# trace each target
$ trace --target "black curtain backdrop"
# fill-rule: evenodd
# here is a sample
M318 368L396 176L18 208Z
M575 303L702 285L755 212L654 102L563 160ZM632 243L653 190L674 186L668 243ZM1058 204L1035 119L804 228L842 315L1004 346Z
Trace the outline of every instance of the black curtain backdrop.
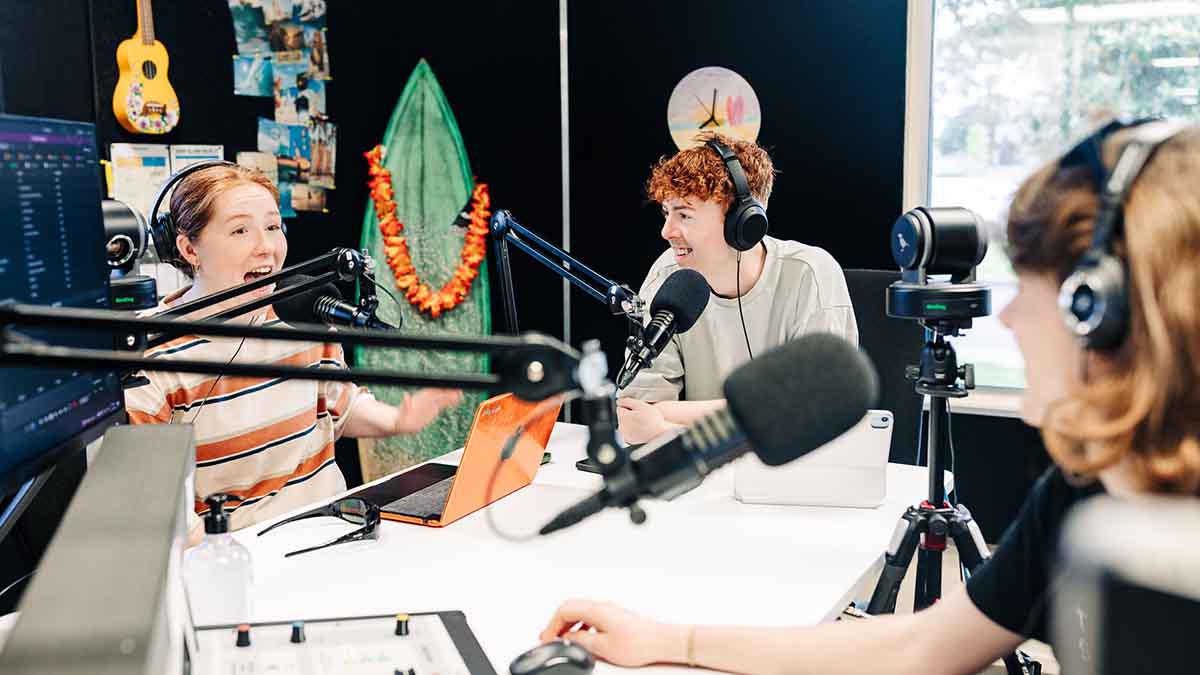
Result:
M825 247L847 268L892 269L886 237L901 205L906 2L873 0L615 1L605 3L576 0L568 4L571 250L600 273L636 288L664 245L658 207L646 201L641 187L657 158L674 151L666 123L667 99L678 80L697 67L721 65L741 73L755 88L764 112L759 142L769 149L780 172L769 206L773 235ZM329 194L329 214L301 213L289 226L289 262L303 261L337 246L358 246L366 200L364 152L379 141L408 75L422 56L430 62L456 115L475 174L491 187L494 208L508 208L520 222L556 245L562 242L559 5L556 0L492 0L464 3L405 3L329 0L327 21L330 59L329 112L338 125L337 188ZM257 117L273 117L271 99L233 96L231 58L236 48L226 0L156 3L155 30L171 56L169 76L182 104L181 123L173 133L160 137L128 134L111 115L116 46L137 27L134 0L7 0L0 4L0 95L8 113L93 121L103 157L112 142L220 143L231 160L239 150L256 150ZM1046 458L1035 433L1013 420L954 415L959 485L991 541L1009 521ZM0 544L0 586L36 564L83 470L81 458L58 485L43 492L26 534ZM561 285L556 276L518 251L512 251L520 327L562 337ZM572 290L571 342L600 338L615 374L625 337L624 326L594 300ZM339 442L338 461L351 484L360 480L354 441ZM502 325L493 277L494 326Z
M725 66L743 75L755 90L764 114L758 142L770 151L779 174L768 207L772 235L824 247L846 267L880 269L893 267L886 237L901 205L905 65L906 3L857 0L838 2L781 0L731 3L718 0L649 3L624 0L604 3L574 2L569 4L571 189L571 244L584 262L637 289L654 259L667 247L660 236L662 220L658 205L646 201L643 186L653 162L676 149L668 132L666 112L670 92L682 77L701 66ZM618 366L625 330L596 303L582 296L571 305L574 338L602 337L614 373Z

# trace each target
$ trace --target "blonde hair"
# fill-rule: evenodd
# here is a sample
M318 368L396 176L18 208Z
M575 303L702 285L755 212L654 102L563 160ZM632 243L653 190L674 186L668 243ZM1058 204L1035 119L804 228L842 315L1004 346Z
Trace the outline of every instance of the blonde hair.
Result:
M1139 488L1151 492L1200 495L1200 290L1200 148L1200 127L1180 133L1159 147L1134 184L1124 207L1124 227L1114 238L1113 251L1128 268L1128 331L1122 344L1113 350L1091 354L1089 363L1094 364L1083 383L1047 411L1042 432L1049 453L1064 470L1094 479L1100 470L1125 462ZM1052 274L1061 282L1088 247L1099 204L1097 178L1087 166L1062 166L1056 161L1035 172L1018 190L1010 207L1008 227L1009 250L1016 270ZM1105 165L1110 171L1130 135L1118 131L1105 142L1102 153Z
M213 216L217 198L234 187L245 184L257 185L267 190L278 204L280 198L277 187L259 170L230 163L201 169L185 177L174 189L170 202L170 214L174 229L173 236L183 235L194 242ZM195 273L192 267L177 250L174 259L168 261L191 279Z

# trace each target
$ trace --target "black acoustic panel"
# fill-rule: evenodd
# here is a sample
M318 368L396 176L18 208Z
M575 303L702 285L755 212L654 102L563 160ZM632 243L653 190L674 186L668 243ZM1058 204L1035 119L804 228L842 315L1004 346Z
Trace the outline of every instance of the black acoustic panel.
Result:
M236 51L228 4L218 1L157 3L153 7L155 38L164 44L170 58L168 78L180 100L180 122L172 132L161 135L133 134L120 127L111 111L113 93L119 75L115 55L118 44L132 36L137 26L136 3L116 0L90 0L92 23L90 38L94 48L96 113L97 133L102 153L107 157L108 144L115 142L169 143L223 143L229 160L240 150L256 149L256 116L273 117L272 99L234 96L231 57Z
M93 122L91 50L88 39L87 3L83 0L8 0L0 3L0 59L3 108L6 113Z
M488 183L493 209L509 209L520 222L552 243L561 244L562 223L558 7L556 0L454 3L358 3L342 0L329 3L329 48L334 80L331 84L331 114L339 126L335 219L353 230L356 245L367 203L365 152L380 141L408 76L421 58L426 58L444 91L456 119L477 181ZM561 291L556 276L519 251L512 252L520 327L562 337ZM497 279L491 279L494 332L502 328ZM494 272L489 241L488 268Z
M349 0L329 1L327 23L332 75L326 104L338 128L336 189L328 193L329 214L300 212L289 228L289 264L312 258L338 246L358 247L368 202L365 152L380 142L408 75L422 57L428 59L451 104L478 180L489 183L494 208L511 208L528 226L555 243L561 243L561 164L557 1L495 2L462 5L419 3L356 3ZM181 123L172 133L155 137L128 133L118 126L110 111L112 91L118 76L114 50L136 27L135 4L124 0L90 0L95 48L98 136L103 154L111 142L223 143L229 160L240 150L256 150L257 117L273 118L272 99L233 95L231 56L236 50L227 2L217 1L155 4L156 37L165 44L171 59L169 77L181 101ZM515 269L522 329L562 335L561 291L533 261L522 259ZM338 463L351 486L362 482L355 441L343 439L337 447ZM498 307L497 284L493 283L493 305ZM86 43L86 35L76 35L74 43Z
M643 186L652 164L661 156L676 151L667 129L666 109L670 93L680 78L698 67L721 65L741 73L755 89L764 113L758 141L770 151L780 172L769 205L772 235L825 247L843 266L876 269L892 268L887 236L901 206L905 65L906 6L903 2L755 0L735 3L712 0L624 1L569 3L571 183L572 250L583 260L610 277L638 288L653 260L667 247L660 237L662 221L658 206L645 201ZM601 305L578 294L572 305L574 341L601 337L615 373L625 334L622 324L609 318Z
M467 7L442 3L356 3L349 0L329 1L327 23L332 75L327 102L331 118L338 124L337 188L328 194L329 214L301 212L289 229L289 263L311 258L338 246L358 246L367 201L365 152L380 141L404 84L420 58L428 59L450 102L478 179L489 184L494 206L513 209L531 227L552 241L561 242L561 149L559 131L558 9L554 1L472 3ZM155 4L156 37L165 44L171 59L169 77L181 101L181 122L175 131L158 137L130 134L118 126L109 109L118 73L114 56L118 43L132 34L137 23L134 3L121 0L91 0L97 72L98 133L103 153L110 142L223 143L229 160L240 150L256 150L257 117L273 118L272 99L233 95L231 56L236 49L227 2L216 1ZM522 290L522 327L562 335L560 291L547 285L543 271L521 266L514 274Z

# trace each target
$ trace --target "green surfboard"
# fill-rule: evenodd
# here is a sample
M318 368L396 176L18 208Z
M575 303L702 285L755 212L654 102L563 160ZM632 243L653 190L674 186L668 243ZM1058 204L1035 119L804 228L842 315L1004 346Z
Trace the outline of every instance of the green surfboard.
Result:
M426 284L436 290L451 279L460 259L466 228L454 225L457 216L468 202L474 187L473 176L455 117L427 61L420 60L404 88L382 139L386 154L383 164L391 173L397 217L402 222L414 268ZM376 261L376 277L400 302L400 308L381 292L378 316L407 335L464 334L478 335L491 333L487 264L482 265L465 301L434 320L416 309L397 287L386 257L371 198L367 201L361 245ZM462 403L442 413L434 423L418 434L380 439L360 439L359 444L364 481L369 481L461 447L483 393L467 392ZM473 373L488 372L488 358L473 354L357 347L356 358L361 367L424 373ZM396 405L411 388L371 387L377 399Z

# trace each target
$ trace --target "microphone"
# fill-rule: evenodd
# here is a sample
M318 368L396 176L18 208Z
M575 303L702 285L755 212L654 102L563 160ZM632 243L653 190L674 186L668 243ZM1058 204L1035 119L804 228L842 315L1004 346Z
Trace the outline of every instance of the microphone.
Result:
M832 334L811 334L773 349L733 371L722 385L728 407L699 419L679 436L653 446L642 446L629 457L635 480L621 485L606 484L600 491L560 513L538 532L544 535L569 526L609 506L629 505L641 497L672 499L696 487L710 473L751 450L767 465L776 466L790 462L838 437L859 421L876 401L879 387L876 372L864 354L851 344Z
M689 269L680 269L669 276L655 295L650 308L652 319L643 332L642 346L630 355L629 360L618 376L617 389L623 389L630 384L640 369L651 364L653 358L657 356L676 333L686 332L694 325L706 307L711 291L709 285L700 273Z
M352 304L343 301L340 291L331 282L298 294L275 303L276 314L288 324L301 324L317 322L327 325L385 330L395 330L396 328L376 318L374 314ZM297 274L280 282L279 286L285 287L299 284L313 279L313 277Z

